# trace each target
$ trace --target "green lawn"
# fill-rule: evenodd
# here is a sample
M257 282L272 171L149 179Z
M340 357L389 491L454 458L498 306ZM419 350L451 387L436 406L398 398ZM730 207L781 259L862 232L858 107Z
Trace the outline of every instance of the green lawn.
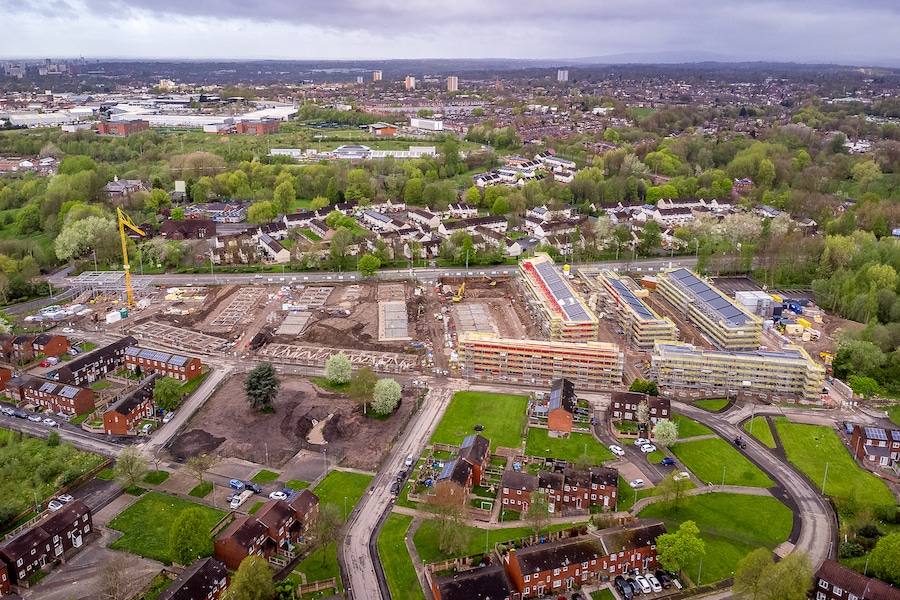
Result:
M96 477L103 480L112 480L115 475L113 469L108 468L104 468L97 473Z
M259 483L266 483L274 481L281 475L275 472L264 469L261 469L251 480L252 482Z
M601 590L589 593L592 600L617 600L610 588L605 588Z
M294 571L305 573L308 583L329 579L333 577L337 580L337 585L340 586L340 574L337 560L335 543L329 543L324 550L320 548L313 552L297 565ZM323 552L325 552L325 564L323 567Z
M639 500L646 497L651 497L655 495L656 488L646 488L638 489L636 495L634 489L629 486L629 482L620 475L618 483L618 502L616 508L617 511L628 511L635 503L636 499Z
M744 424L744 428L749 434L751 431L752 426L752 435L763 444L770 448L775 448L776 444L768 422L765 417L756 417Z
M712 412L716 412L723 409L729 403L729 399L705 399L694 402L695 405L699 407Z
M107 381L98 381L91 385L90 388L95 391L99 391L110 387L112 385Z
M733 485L768 488L774 485L767 476L730 444L719 438L676 443L671 449L675 456L702 481L720 485L723 481L727 485Z
M309 239L315 242L318 242L322 240L320 236L308 228L301 229L301 233Z
M526 526L519 527L487 530L470 526L462 526L465 541L461 544L461 548L456 554L447 554L440 552L438 544L438 522L433 519L427 519L422 522L413 538L416 549L422 561L426 564L450 558L474 555L485 551L485 543L490 549L497 543L503 543L512 541L517 543L523 538L530 537L533 533L533 529ZM548 527L548 532L571 528L572 524L558 524Z
M825 494L859 506L896 505L895 498L883 481L858 467L834 430L829 427L790 423L785 417L779 417L774 421L789 461L805 473L819 487L825 480ZM827 481L825 477L826 463L828 468Z
M266 502L261 501L257 501L259 502L254 503L248 511L248 515L252 515L260 509L265 503Z
M499 446L517 448L521 447L526 417L527 397L521 396L472 392L460 392L455 394L432 438L430 443L441 443L459 445L466 436L474 433L474 426L478 423L485 429L480 433L491 441L491 452Z
M632 107L631 111L635 119L639 120L644 119L654 113L657 109L653 108L637 107Z
M584 454L590 457L592 464L599 465L604 461L614 459L613 454L590 434L573 432L568 438L554 438L549 436L549 430L536 428L529 428L525 452L527 456L550 457L575 462Z
M393 599L398 600L424 600L425 596L417 577L415 569L406 547L404 539L412 520L411 516L393 513L388 518L382 530L378 540L378 549L387 582Z
M165 481L169 477L170 473L167 471L162 470L158 471L151 471L143 478L143 482L152 485L159 485Z
M297 479L291 479L286 482L285 486L294 490L300 490L309 488L311 484L308 482Z
M900 404L896 404L887 408L887 412L890 419L894 424L900 426Z
M205 380L209 373L208 372L202 374L194 379L189 381L182 385L181 390L182 394L186 395L192 392Z
M706 545L706 553L703 559L701 583L709 583L729 578L742 558L757 548L764 547L771 549L787 539L792 527L792 515L790 509L774 498L733 494L713 493L693 497L690 502L672 511L667 511L662 504L649 505L639 513L640 517L658 518L663 520L669 532L675 532L682 521L691 520L696 521ZM696 583L699 569L699 560L685 566L685 573Z
M204 482L194 487L188 494L193 497L202 498L209 494L213 490L214 486L211 482Z
M210 529L225 516L226 512L156 492L149 492L111 521L109 527L125 534L110 546L113 549L125 551L169 564L171 560L168 545L169 530L176 517L187 508L198 508L203 511Z
M704 425L703 425L684 416L675 414L673 420L678 426L679 437L680 439L704 435L709 435L713 433L713 431Z
M76 450L71 444L59 443L54 446L49 445L47 440L7 430L0 429L0 479L3 483L0 487L0 525L40 503L61 488L68 485L103 462L104 458L98 455Z
M330 472L313 490L323 504L332 504L338 507L344 521L363 495L370 484L373 476L336 470ZM346 515L344 512L346 506Z

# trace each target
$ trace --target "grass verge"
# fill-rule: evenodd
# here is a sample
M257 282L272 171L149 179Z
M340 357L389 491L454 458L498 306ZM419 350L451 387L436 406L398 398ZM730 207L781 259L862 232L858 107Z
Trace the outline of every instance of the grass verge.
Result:
M775 485L764 473L730 444L719 438L715 438L676 443L671 449L675 456L703 482L718 484L768 488Z
M211 482L203 482L196 486L189 492L189 496L200 498L202 498L209 494L213 490L214 486Z
M159 485L165 481L169 477L170 473L167 471L162 470L158 471L151 471L144 477L142 481L150 485Z
M251 480L252 482L259 483L266 483L275 481L281 474L264 469L258 472Z
M425 596L420 586L414 566L405 545L405 537L412 520L411 516L393 513L388 518L378 538L378 550L392 598L408 600L424 600Z
M363 474L340 471L331 471L313 490L323 504L332 504L338 507L343 520L346 520L346 516L350 513L370 484L372 476Z
M765 417L756 417L744 424L744 428L747 432L752 434L756 439L766 446L773 449L776 447L776 444L768 422Z
M678 434L680 439L713 434L712 430L705 426L684 416L675 414L674 417L674 421L678 427Z
M702 399L693 403L697 406L711 412L716 412L721 410L728 405L729 401L728 399Z
M286 482L285 486L294 490L300 490L309 488L311 484L308 482L297 479L291 479Z

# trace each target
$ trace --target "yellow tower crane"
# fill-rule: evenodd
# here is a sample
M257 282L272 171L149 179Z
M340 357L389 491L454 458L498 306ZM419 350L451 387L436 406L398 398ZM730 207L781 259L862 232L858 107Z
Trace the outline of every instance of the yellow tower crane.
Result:
M125 227L127 227L143 237L147 235L131 221L130 217L121 210L121 208L116 208L117 212L119 231L122 245L123 255L123 266L125 271L127 300L127 306L130 307L133 305L133 295L130 274L130 268L127 251L127 240L125 232Z

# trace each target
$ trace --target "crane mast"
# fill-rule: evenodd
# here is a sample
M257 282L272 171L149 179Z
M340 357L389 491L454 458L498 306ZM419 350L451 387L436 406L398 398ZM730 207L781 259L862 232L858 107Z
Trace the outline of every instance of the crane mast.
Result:
M119 231L122 245L123 257L123 267L125 271L127 300L127 306L130 307L133 305L133 296L130 273L130 268L127 251L127 240L125 232L125 228L127 227L143 237L147 235L131 221L130 217L117 207L117 212Z

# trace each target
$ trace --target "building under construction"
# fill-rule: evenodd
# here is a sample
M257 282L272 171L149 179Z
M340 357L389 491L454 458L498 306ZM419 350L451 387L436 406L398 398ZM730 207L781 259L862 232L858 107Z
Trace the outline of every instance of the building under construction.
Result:
M543 331L551 340L567 342L579 342L596 341L598 337L599 321L578 296L576 292L555 268L552 259L543 253L535 257L521 261L519 267L521 277L529 304L540 317Z
M658 277L657 289L662 296L684 315L687 320L696 325L702 334L718 349L732 351L747 351L759 349L762 330L762 320L687 269L679 268L667 271Z
M788 398L800 398L811 401L819 400L825 374L824 367L814 362L802 347L788 346L779 351L732 352L698 348L689 344L673 342L669 343L657 343L654 347L651 363L651 375L661 387L671 390L684 389L698 389L731 395L739 393L763 394Z
M578 388L595 389L607 389L621 387L624 357L617 345L593 341L576 343L552 341L506 339L484 332L464 332L459 335L458 350L460 372L464 377L477 380L550 385L553 380L565 378L574 382Z
M625 281L612 271L604 270L599 274L598 279L606 304L607 310L614 314L617 322L624 333L627 342L640 349L651 350L657 341L674 341L677 337L677 328L671 319L661 317L645 304L638 295L640 291L635 290Z

